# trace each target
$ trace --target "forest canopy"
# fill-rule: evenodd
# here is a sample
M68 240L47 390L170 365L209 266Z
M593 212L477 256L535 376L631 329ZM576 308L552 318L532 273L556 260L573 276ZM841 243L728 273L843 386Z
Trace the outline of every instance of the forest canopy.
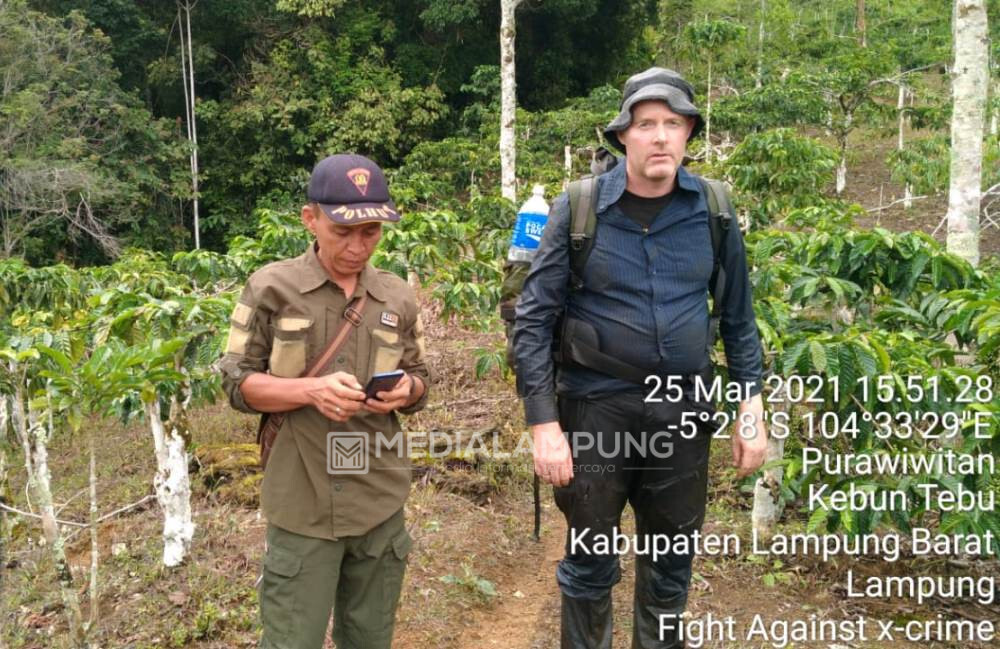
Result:
M426 203L450 204L476 190L490 195L498 192L499 74L499 5L485 0L443 1L244 0L186 3L103 0L6 0L0 7L5 42L0 47L0 68L11 71L1 99L6 130L2 162L5 256L21 255L33 263L105 263L128 245L169 252L192 248L192 187L188 177L181 6L189 7L198 143L201 241L212 250L225 250L232 236L253 233L255 208L294 205L314 162L328 153L350 150L370 156L396 173L398 192ZM768 128L790 127L831 134L847 157L846 142L857 125L893 132L896 86L903 81L915 92L907 113L914 126L944 131L949 117L947 65L950 59L950 2L867 2L863 34L858 34L857 2L638 0L548 0L522 3L517 12L518 177L521 189L537 181L561 181L564 147L571 146L583 171L589 150L601 144L596 133L617 107L622 79L654 62L679 70L695 82L700 102L712 101L709 137L735 141Z

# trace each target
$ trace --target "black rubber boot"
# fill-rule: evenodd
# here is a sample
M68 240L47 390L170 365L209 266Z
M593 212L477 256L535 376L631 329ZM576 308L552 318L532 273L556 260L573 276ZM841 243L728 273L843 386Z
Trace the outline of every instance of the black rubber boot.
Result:
M562 594L560 649L611 649L612 631L612 602L610 594L596 600L572 598Z
M654 597L650 582L652 567L649 561L637 557L635 564L636 575L633 620L633 636L632 649L684 649L685 645L681 639L679 629L682 615L686 606L686 595L667 600L658 600Z

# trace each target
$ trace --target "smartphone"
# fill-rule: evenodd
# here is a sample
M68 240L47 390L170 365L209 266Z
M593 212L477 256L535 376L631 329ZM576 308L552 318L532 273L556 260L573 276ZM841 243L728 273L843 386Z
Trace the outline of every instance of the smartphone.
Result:
M404 375L404 370L393 370L395 371L374 374L364 388L366 398L373 398L377 399L376 393L382 391L388 391L393 389Z

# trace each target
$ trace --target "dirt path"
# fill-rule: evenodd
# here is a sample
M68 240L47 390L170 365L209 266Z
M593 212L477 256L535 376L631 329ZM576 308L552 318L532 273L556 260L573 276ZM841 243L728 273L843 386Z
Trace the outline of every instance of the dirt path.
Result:
M518 570L502 578L497 585L500 596L497 605L488 610L477 612L469 621L455 646L460 649L478 649L486 647L502 647L506 649L546 649L557 645L559 601L555 575L556 564L562 557L566 530L564 519L552 503L543 508L543 522L540 542L532 545L517 566Z

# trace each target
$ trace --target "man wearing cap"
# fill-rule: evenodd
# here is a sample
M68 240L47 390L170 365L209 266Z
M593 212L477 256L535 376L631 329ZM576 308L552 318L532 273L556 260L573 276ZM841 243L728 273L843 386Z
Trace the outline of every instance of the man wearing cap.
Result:
M568 524L566 552L556 571L562 598L561 648L608 649L611 645L611 589L621 578L613 541L626 501L634 507L636 526L633 649L683 648L676 619L685 609L693 556L677 542L692 539L704 520L709 443L718 422L711 420L715 405L693 390L698 380L711 384L710 329L707 292L714 265L707 199L700 180L683 167L686 144L703 126L690 85L673 70L650 68L626 81L621 111L604 132L608 141L625 155L625 161L597 178L595 202L597 221L591 252L579 277L571 270L570 203L567 193L556 199L517 307L514 337L518 387L533 436L535 472L554 487L554 497ZM725 274L720 329L726 352L729 382L741 386L742 435L732 433L734 464L743 476L761 466L766 444L761 396L762 356L752 305L746 258L739 227L725 229L718 260ZM580 357L572 339L587 331L603 356L616 362L602 365ZM611 365L625 365L657 378L643 384L617 376ZM560 321L562 357L557 367L550 352ZM669 553L654 553L652 547L663 540L671 541Z
M261 508L267 520L266 549L259 593L263 628L261 648L320 649L333 608L335 642L339 649L388 649L391 644L395 612L411 540L405 528L402 508L409 491L410 467L396 412L411 414L424 406L430 381L425 361L423 330L414 294L405 281L368 263L382 233L382 223L400 220L381 169L362 155L334 155L319 162L313 170L300 220L316 239L300 257L268 264L251 275L234 310L226 352L221 364L223 384L233 408L250 413L285 413L267 462L261 489ZM373 374L398 369L405 372L394 388L367 399L362 389ZM348 320L347 339L316 377L302 377ZM337 452L358 460L367 470L336 471L329 455Z

